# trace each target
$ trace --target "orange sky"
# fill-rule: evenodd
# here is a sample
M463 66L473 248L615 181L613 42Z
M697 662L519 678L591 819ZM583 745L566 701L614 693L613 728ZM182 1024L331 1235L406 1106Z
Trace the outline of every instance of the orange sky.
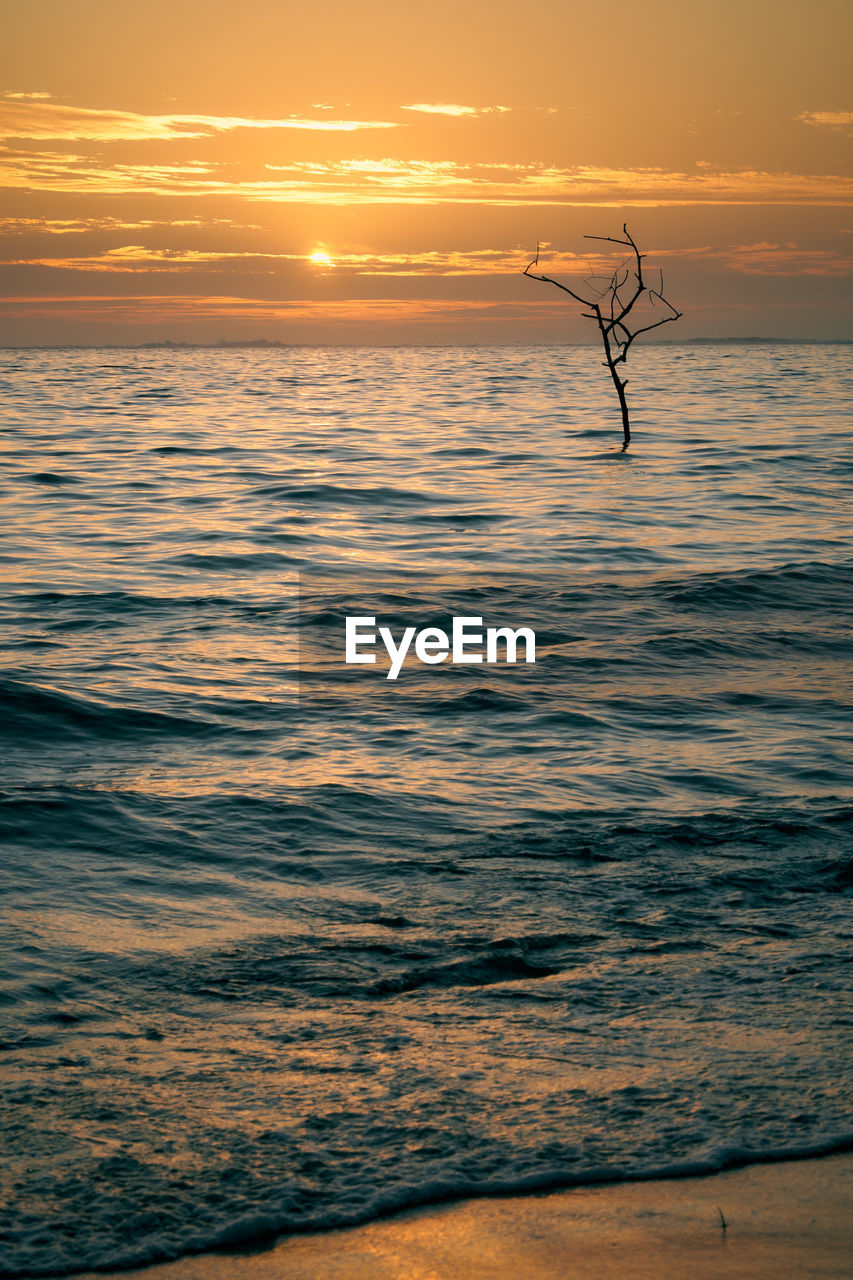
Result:
M557 293L520 276L538 241L546 242L542 269L580 279L602 261L584 234L618 235L623 221L665 274L668 295L686 315L667 337L742 335L849 338L853 107L849 71L853 8L848 0L614 0L599 6L567 0L441 0L400 8L386 0L241 0L152 0L124 7L102 0L5 0L0 83L0 164L4 194L0 222L0 344L83 343L266 337L295 343L569 341L585 336L585 323Z

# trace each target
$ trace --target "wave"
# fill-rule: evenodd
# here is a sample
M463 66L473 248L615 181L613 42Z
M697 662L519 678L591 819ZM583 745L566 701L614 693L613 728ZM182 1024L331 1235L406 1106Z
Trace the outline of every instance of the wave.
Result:
M406 578L378 570L350 570L351 580L306 566L300 578L300 597L309 622L311 611L325 605L330 617L364 612L368 601L373 612L382 607L395 625L417 613L431 619L472 611L489 612L532 610L544 628L569 615L585 623L596 614L619 622L627 633L659 616L662 620L711 613L753 613L766 616L768 629L778 625L777 610L810 613L817 621L831 618L834 610L853 610L853 560L835 562L794 562L763 569L730 569L699 573L642 569L633 574L580 572L571 564L548 563L526 573L499 571L452 575L413 571ZM472 514L471 520L504 519L500 514Z
M15 744L20 744L20 740L54 742L58 734L87 739L137 738L141 735L156 735L198 738L216 732L217 726L200 716L177 716L164 711L117 705L91 697L34 684L2 679L0 685L0 736Z
M127 1154L102 1158L89 1192L98 1199L98 1188L106 1187L116 1199L116 1216L104 1241L87 1240L88 1212L81 1206L77 1237L44 1244L41 1226L7 1224L3 1234L9 1254L0 1267L2 1280L23 1280L79 1274L82 1270L130 1269L167 1262L183 1256L272 1244L277 1237L297 1233L340 1230L416 1207L423 1208L463 1199L554 1191L579 1187L708 1176L751 1165L812 1159L853 1151L853 1131L827 1135L808 1143L783 1144L768 1148L720 1146L691 1159L648 1163L632 1162L620 1167L594 1165L568 1173L555 1166L484 1177L468 1176L460 1169L436 1170L425 1180L397 1185L392 1189L371 1188L359 1207L343 1205L332 1210L316 1208L316 1196L304 1200L282 1188L279 1193L232 1215L199 1215L191 1202L177 1200L167 1177L157 1175L135 1212L123 1221L119 1215L127 1211L119 1192L125 1180L139 1174L139 1162ZM140 1231L134 1219L141 1214L146 1219L145 1231ZM270 1133L269 1156L275 1153L275 1135Z
M659 594L674 604L702 610L717 611L755 612L783 609L813 613L816 607L822 612L853 605L853 561L829 562L814 561L809 563L790 563L767 569L693 575L681 582L661 584Z
M279 484L259 486L252 490L254 495L265 498L272 498L314 505L355 506L361 507L410 506L425 504L451 503L455 500L439 492L425 492L400 489L389 486L347 487L329 484Z

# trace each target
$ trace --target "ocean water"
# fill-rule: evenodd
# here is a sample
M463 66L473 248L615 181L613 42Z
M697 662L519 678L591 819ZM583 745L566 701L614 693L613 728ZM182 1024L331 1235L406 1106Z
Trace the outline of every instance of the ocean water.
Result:
M721 1168L733 1163L838 1149L851 1141L849 1007L844 1002L851 935L850 617L852 612L850 346L651 345L633 356L634 444L623 454L613 393L594 347L0 351L3 402L0 801L2 898L0 1276L37 1276L140 1263L301 1229L339 1225L444 1196ZM536 630L536 664L462 665L348 666L341 659L345 616L370 615L396 632L467 616Z

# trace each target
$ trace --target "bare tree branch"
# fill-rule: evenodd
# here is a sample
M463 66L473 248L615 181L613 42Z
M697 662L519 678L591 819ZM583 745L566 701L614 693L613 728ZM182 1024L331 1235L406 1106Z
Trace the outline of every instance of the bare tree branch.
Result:
M525 270L523 274L540 281L549 283L566 292L583 305L591 307L595 305L593 302L583 298L571 289L550 277L543 275L537 275L532 272L530 268L538 264L538 258L532 261Z
M589 311L581 312L584 318L595 320L598 325L605 355L604 367L609 369L619 399L623 429L623 450L627 448L631 438L628 409L624 391L628 380L619 376L617 365L625 363L631 345L640 335L680 318L682 314L663 295L663 275L661 270L659 288L655 290L646 285L643 276L643 255L628 230L627 224L623 224L624 239L607 236L585 236L585 238L624 246L632 250L634 260L633 269L623 263L613 271L607 283L599 290L594 283L598 277L588 276L584 282L589 290L597 294L597 300L587 299L566 285L547 275L535 273L530 269L539 265L540 241L535 256L522 273L533 279L550 284L567 293ZM630 328L625 321L644 294L652 307L661 302L670 312L662 318L645 326ZM621 294L633 273L635 284L625 300Z

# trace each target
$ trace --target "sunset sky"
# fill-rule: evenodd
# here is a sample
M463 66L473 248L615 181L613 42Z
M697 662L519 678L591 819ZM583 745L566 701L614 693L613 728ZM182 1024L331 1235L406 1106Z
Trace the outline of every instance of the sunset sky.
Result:
M587 333L569 299L520 275L541 240L541 269L578 280L601 266L600 248L583 235L619 235L623 221L665 276L667 293L686 317L666 337L753 335L850 339L850 267L853 248L850 58L853 10L850 0L648 0L595 5L568 0L414 0L406 10L384 0L153 0L121 7L109 0L5 0L0 104L2 181L0 343L11 345L260 338L310 343L572 341Z

